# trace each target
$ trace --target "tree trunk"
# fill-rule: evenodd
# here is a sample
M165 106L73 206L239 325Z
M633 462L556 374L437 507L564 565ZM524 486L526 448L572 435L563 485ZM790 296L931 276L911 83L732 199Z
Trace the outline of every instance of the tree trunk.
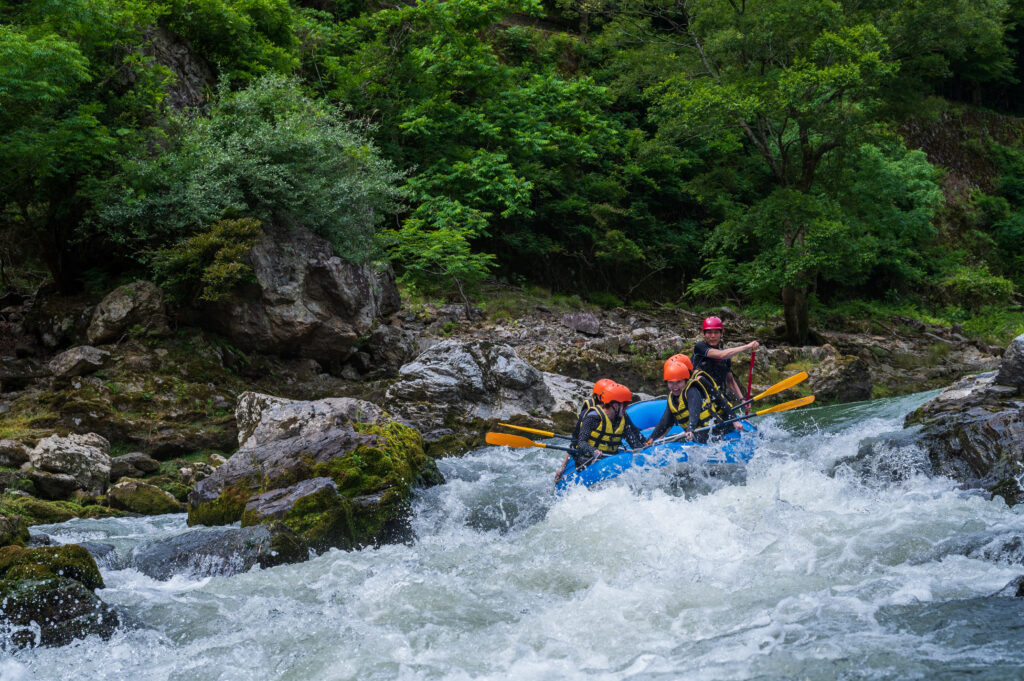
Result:
M77 265L81 261L72 242L74 236L85 213L85 204L77 195L78 180L74 179L59 187L54 188L41 228L45 234L43 252L43 257L61 294L68 295L76 291L79 286Z
M808 291L807 287L783 286L781 293L784 308L784 314L786 330L786 340L793 345L805 345L809 337L809 318Z

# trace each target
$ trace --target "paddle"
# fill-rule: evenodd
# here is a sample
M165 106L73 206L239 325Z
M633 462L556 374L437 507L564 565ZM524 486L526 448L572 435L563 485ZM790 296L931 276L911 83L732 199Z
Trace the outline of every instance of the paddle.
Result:
M493 432L487 432L484 440L489 444L494 445L514 447L532 447L547 448L576 453L577 450L567 447L537 442L533 441L528 438L516 435Z
M692 432L701 432L756 416L786 411L813 403L815 399L814 395L805 397L779 404L753 413L753 414L734 417L714 424L696 429ZM654 445L672 442L685 438L686 433L681 433L675 435L659 439L651 444Z
M523 436L494 432L487 432L484 439L488 444L501 446L518 447L534 447L554 449L574 453L578 451L571 448L533 441ZM750 417L786 411L812 403L816 397L812 395L754 412ZM740 416L711 425L699 428L692 432L700 432L748 418L747 416ZM671 442L685 437L685 433L660 439L652 444L659 444Z
M747 399L751 401L752 384L754 365L755 363L756 349L752 349L748 377L748 383L746 395ZM745 406L745 413L749 415L750 411L749 406Z
M516 429L547 437L552 437L564 439L571 439L571 436L567 435L558 434L548 431L504 423L499 423L498 425L505 427Z
M732 407L729 411L734 411L762 398L775 394L794 386L800 383L808 378L808 372L802 371L781 381L780 381L759 394Z

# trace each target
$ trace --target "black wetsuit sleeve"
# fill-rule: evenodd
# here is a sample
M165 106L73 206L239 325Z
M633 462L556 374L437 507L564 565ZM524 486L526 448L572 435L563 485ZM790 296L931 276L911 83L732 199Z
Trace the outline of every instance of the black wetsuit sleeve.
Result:
M657 439L670 429L675 422L674 416L668 406L666 404L666 408L660 420L650 435L650 439L654 440Z
M628 415L623 415L626 420L626 425L624 431L624 436L627 443L633 448L642 447L645 443L645 439L640 431L632 422Z
M701 426L700 417L701 408L703 401L703 397L701 391L695 386L689 389L686 394L686 400L689 413L689 426L688 430L693 431ZM707 438L707 431L699 433L695 433L695 438L700 442L706 442Z
M706 362L708 361L706 355L710 345L706 342L702 340L697 342L692 353L691 360L696 369L703 369Z
M588 414L582 419L576 439L572 441L572 448L583 454L588 458L593 456L596 448L586 443L588 435L599 427L601 423L600 417L596 414L592 412L588 412ZM574 460L579 466L580 462L578 455L574 455Z

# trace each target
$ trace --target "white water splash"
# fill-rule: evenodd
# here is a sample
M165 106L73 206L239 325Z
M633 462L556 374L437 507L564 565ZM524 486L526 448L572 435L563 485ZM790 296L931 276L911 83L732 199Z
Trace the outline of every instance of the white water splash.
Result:
M944 549L961 537L1024 536L1024 514L978 492L962 492L950 481L911 474L895 483L878 483L834 463L854 455L862 439L901 427L902 416L924 399L917 397L817 410L762 422L760 451L739 481L703 476L699 470L638 472L594 491L576 489L556 498L551 492L560 458L542 450L489 448L440 462L449 484L424 491L416 501L415 543L353 552L333 551L303 564L199 580L180 577L161 583L130 569L105 571L104 600L121 607L134 623L107 642L91 639L63 648L18 651L11 668L35 678L166 680L207 679L870 679L955 678L982 670L991 678L1019 678L1024 659L1024 634L1008 624L1024 610L1018 600L987 598L1024 570L1007 552L994 559ZM129 548L131 543L183 529L182 519L77 522L43 528L61 541L76 535Z

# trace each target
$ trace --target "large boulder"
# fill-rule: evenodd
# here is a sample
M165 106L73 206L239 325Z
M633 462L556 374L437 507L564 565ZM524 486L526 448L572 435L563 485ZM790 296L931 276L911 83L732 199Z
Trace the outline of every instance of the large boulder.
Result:
M375 424L381 423L386 417L382 409L371 402L350 398L329 398L313 401L291 400L254 392L246 392L239 396L236 408L236 421L238 425L238 443L240 447L255 447L275 441L304 436L323 431L351 422Z
M169 493L153 485L134 479L124 479L111 487L108 493L108 501L111 507L144 515L154 515L172 513L180 513L183 509L183 505Z
M238 528L197 528L170 538L148 541L135 548L127 561L128 565L155 579L166 580L181 574L195 577L228 576L247 571L256 566L266 568L287 563L302 562L310 556L303 540L279 523Z
M370 334L368 344L370 363L375 371L388 375L395 375L401 367L416 355L417 347L416 337L412 332L393 325L379 325Z
M387 390L387 405L425 432L449 425L468 426L475 431L480 423L513 419L517 417L548 413L554 405L554 399L542 373L522 359L511 346L484 341L464 341L446 340L429 348L399 370L399 380Z
M872 382L870 368L865 360L857 356L841 355L831 345L826 345L822 348L827 354L820 363L809 372L810 376L808 380L810 388L820 400L846 403L870 399L872 395Z
M42 499L51 500L62 500L69 499L77 491L81 489L80 483L74 476L63 473L54 473L38 470L28 471L28 478L32 483L32 488L36 495Z
M100 494L105 492L109 483L111 460L109 456L110 445L106 439L94 433L83 434L71 434L67 436L52 435L39 441L36 446L30 453L30 462L33 467L45 472L68 475L75 479L80 489L90 492Z
M963 480L986 479L1014 474L1016 462L1024 462L1024 402L1013 388L996 385L994 371L982 375L965 377L907 416L905 426L921 426L920 442L929 453L935 472Z
M5 636L14 646L63 645L94 633L108 639L119 624L118 614L96 597L94 590L104 585L95 561L84 547L74 545L54 547L26 548L15 546L0 547L0 614L5 622Z
M110 482L113 483L122 478L139 478L147 474L156 473L160 468L160 463L146 454L139 452L131 452L126 454L115 457L111 460Z
M556 373L539 371L520 357L512 346L485 341L465 341L447 340L430 346L413 361L401 368L398 381L387 390L386 399L389 410L400 415L422 432L429 452L434 456L482 445L484 433L498 421L547 429L569 430L574 425L579 406L590 393L593 382L567 377ZM644 399L644 393L634 391L635 399Z
M24 445L17 441L6 439L0 439L0 466L16 468L30 460L30 450Z
M935 472L968 482L988 485L1010 503L1015 503L1022 492L1016 479L1024 462L1024 391L1017 382L1019 354L1024 337L1018 337L1005 354L999 370L961 379L906 417L905 426L920 428L919 441L927 451Z
M72 348L57 355L49 362L48 367L53 376L59 378L69 378L88 374L96 371L102 367L110 357L110 352L90 346L85 345Z
M304 228L286 232L266 232L246 256L256 279L255 284L242 287L229 300L205 306L197 322L226 336L241 349L281 355L311 358L332 369L337 369L355 353L362 339L370 333L378 321L398 310L400 301L392 272L388 267L379 271L370 265L359 265L335 256L329 243Z
M90 343L101 344L114 342L134 329L149 335L166 335L169 331L162 293L156 285L147 281L137 281L117 288L108 294L94 310L87 332Z
M349 548L386 542L398 538L408 511L409 494L415 485L439 482L436 464L424 454L419 433L391 419L372 403L337 398L308 402L287 401L248 393L238 403L241 448L208 477L198 482L188 497L189 524L219 525L241 521L243 527L276 522L294 532L310 549L321 550L332 547ZM258 404L266 405L255 425L252 421Z
M1024 393L1024 333L1011 342L1004 353L996 378L996 384L1015 387L1019 393Z

